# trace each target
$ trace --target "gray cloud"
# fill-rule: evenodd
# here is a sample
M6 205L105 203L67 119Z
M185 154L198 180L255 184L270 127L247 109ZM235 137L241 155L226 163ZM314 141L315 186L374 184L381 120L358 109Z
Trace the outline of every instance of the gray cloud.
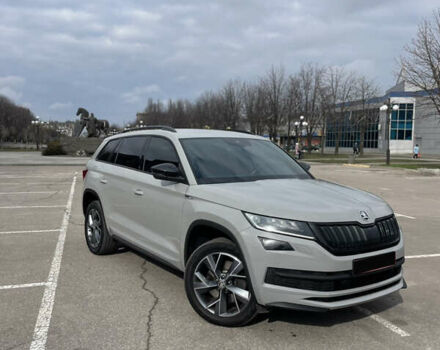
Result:
M121 122L131 120L145 105L148 97L163 99L170 97L193 98L206 89L215 89L230 78L253 79L262 74L273 64L283 64L288 72L294 72L302 63L310 61L328 65L345 66L376 78L384 89L394 82L395 58L415 33L418 22L438 5L434 0L359 1L351 0L335 1L313 0L291 1L236 0L208 1L196 0L163 2L124 0L69 1L65 0L4 0L0 5L0 92L19 102L28 101L35 113L45 118L72 118L78 106L86 107L99 117ZM11 76L23 80L14 82Z
M9 76L0 76L0 95L3 95L16 102L19 102L22 96L21 90L25 82L25 78L18 76L11 75Z
M145 102L149 96L152 96L161 91L160 87L159 86L155 84L150 84L152 85L142 86L136 87L130 91L126 92L122 94L122 98L124 102L132 104L136 104L140 102Z
M56 103L52 103L48 108L50 110L56 111L60 111L68 109L71 109L73 106L72 102L65 102L67 103L61 102L54 102Z

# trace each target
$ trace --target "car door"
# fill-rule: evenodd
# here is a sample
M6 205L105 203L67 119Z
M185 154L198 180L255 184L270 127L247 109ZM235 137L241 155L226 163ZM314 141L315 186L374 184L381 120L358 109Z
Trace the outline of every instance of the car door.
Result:
M111 186L114 184L113 174L115 173L115 167L114 163L117 155L117 149L122 139L118 138L107 142L97 156L94 162L91 162L88 177L90 182L93 183L92 188L98 193L106 220L107 227L111 230L114 210L112 198L113 198Z
M132 208L132 212L136 218L136 225L141 233L140 244L145 250L149 251L175 265L179 267L180 261L180 226L183 206L188 185L183 183L178 183L155 179L151 173L151 167L161 163L173 163L181 169L182 169L178 155L172 141L165 137L157 136L152 136L144 150L143 157L143 172L136 177L137 181L131 190L136 193Z
M138 225L136 216L132 209L137 205L136 198L137 196L133 189L136 188L138 181L147 176L141 170L143 162L142 155L143 149L148 139L147 135L123 137L118 147L115 162L111 170L104 174L105 180L105 199L110 210L108 216L106 213L106 220L111 233L132 243L138 244L141 231Z

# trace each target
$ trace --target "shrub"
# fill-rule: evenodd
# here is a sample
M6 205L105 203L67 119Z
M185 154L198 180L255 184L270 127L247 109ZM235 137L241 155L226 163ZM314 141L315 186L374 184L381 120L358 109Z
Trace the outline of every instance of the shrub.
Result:
M66 153L63 149L63 148L59 141L52 141L47 143L47 148L42 151L42 154L45 156L56 155L65 155Z

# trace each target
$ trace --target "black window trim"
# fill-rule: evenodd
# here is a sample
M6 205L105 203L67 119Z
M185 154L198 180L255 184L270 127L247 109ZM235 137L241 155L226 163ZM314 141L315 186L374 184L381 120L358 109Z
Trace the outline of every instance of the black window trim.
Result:
M99 152L100 153L108 143L114 140L119 140L118 144L115 150L116 154L115 161L113 162L109 162L97 159L99 154L96 156L95 161L104 163L116 166L135 171L137 171L150 176L154 176L152 174L143 170L133 168L118 164L116 164L119 149L122 143L122 140L133 137L137 137L142 136L146 139L142 148L142 153L147 151L153 137L166 139L171 144L175 151L179 162L179 169L182 173L184 179L183 184L189 185L188 179L182 164L181 159L174 144L171 139L167 138L166 136L150 134L146 134L142 135L134 135L119 137L108 141Z

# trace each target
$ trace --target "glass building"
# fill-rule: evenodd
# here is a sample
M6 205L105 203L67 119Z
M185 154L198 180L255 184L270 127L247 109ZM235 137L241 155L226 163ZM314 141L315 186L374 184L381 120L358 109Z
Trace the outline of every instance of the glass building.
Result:
M333 118L328 117L325 121L325 152L332 153L339 144L339 151L343 153L351 152L355 143L359 145L363 144L364 151L374 153L385 152L386 146L386 126L387 112L390 119L389 139L391 153L411 154L415 145L419 145L421 154L427 154L440 155L440 116L425 92L417 89L404 81L399 81L395 86L388 90L384 96L376 97L369 100L366 105L356 101L344 101L344 112ZM399 110L379 111L382 105L390 102L392 106L397 105Z
M378 148L379 110L368 110L368 116L364 121L359 112L355 110L344 113L344 115L339 115L332 119L328 119L326 125L326 134L325 147L334 147L338 146L344 148L344 147L353 148L356 142L360 146L361 138L361 133L363 133L363 146L366 148Z
M391 123L390 140L412 140L413 120L414 103L399 103L399 110L392 112Z

